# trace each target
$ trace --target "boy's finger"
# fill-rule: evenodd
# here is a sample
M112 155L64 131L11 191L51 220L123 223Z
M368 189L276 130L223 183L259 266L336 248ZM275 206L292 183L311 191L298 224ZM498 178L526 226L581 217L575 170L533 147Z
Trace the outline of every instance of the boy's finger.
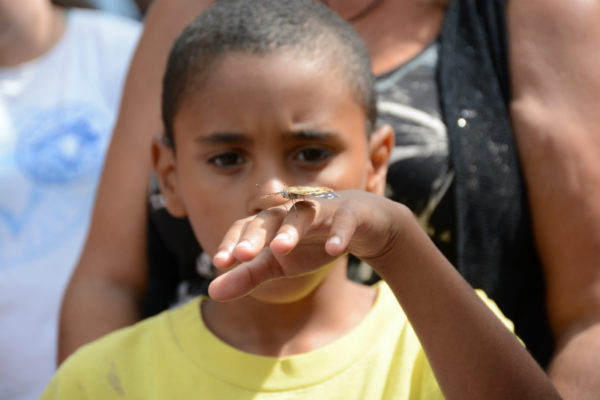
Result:
M235 259L232 253L236 245L239 241L240 236L245 226L250 221L247 217L246 219L236 221L227 232L223 238L213 258L213 263L216 268L227 268L233 265Z
M233 250L233 256L240 261L248 261L252 259L272 240L282 223L288 212L285 207L273 207L260 212L250 221L244 226L239 236L238 241Z
M246 295L262 283L274 278L284 276L281 267L273 257L268 247L264 248L262 252L252 260L241 264L214 279L210 284L208 290L210 296L213 300L220 301L229 301Z
M302 201L296 203L291 210L287 214L277 234L270 242L269 246L274 253L281 254L286 254L293 250L303 236L311 227L315 219L316 209L319 205L306 201Z
M355 232L358 225L358 219L355 210L344 206L338 209L334 215L331 225L329 236L325 244L325 251L332 256L339 256L345 252Z

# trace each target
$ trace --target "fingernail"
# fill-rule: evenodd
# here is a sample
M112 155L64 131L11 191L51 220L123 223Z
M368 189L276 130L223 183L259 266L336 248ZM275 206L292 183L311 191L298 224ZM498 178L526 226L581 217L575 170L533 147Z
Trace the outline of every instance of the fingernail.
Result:
M281 241L289 242L291 239L291 237L289 233L285 232L282 232L278 234L277 235L275 238L276 240Z
M328 241L330 244L339 245L342 243L341 238L337 236L332 236Z
M216 259L228 259L229 255L229 252L227 251L222 250L222 251L217 252L214 257Z
M252 248L252 244L249 241L245 240L240 242L235 246L238 247L247 249L251 249Z

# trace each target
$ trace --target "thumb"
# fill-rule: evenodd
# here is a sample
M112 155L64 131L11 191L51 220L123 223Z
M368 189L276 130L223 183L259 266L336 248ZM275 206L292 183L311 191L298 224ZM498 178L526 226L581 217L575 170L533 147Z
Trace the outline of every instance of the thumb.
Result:
M234 300L248 294L261 284L267 281L284 275L280 265L275 259L269 248L264 248L255 258L247 262L243 262L214 279L210 284L208 288L209 296L216 301L227 301Z

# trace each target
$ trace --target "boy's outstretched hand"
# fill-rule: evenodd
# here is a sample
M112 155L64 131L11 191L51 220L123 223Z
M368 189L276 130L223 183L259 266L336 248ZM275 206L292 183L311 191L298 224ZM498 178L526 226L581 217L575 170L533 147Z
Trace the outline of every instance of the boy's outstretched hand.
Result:
M409 209L402 205L372 193L352 190L339 192L339 199L323 200L309 199L277 206L262 211L256 215L235 222L226 234L213 259L216 268L232 268L215 279L209 287L209 294L217 301L231 300L247 294L263 282L274 278L299 275L321 268L346 253L352 253L370 265L387 283L401 305L419 339L446 398L480 398L483 392L490 398L549 399L560 398L545 374L525 349L438 250L418 224Z
M339 191L339 199L307 199L291 202L264 210L253 216L235 222L226 234L213 259L214 265L220 269L234 267L214 280L209 287L209 294L214 300L221 301L231 300L249 293L261 283L274 278L295 276L320 268L348 252L365 261L383 256L391 248L398 244L402 227L402 218L411 217L410 211L405 207L382 196L359 190Z

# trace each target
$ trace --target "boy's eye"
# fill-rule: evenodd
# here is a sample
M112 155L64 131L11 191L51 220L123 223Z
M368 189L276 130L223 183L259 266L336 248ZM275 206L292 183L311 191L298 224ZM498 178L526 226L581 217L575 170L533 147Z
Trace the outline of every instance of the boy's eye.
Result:
M322 148L316 147L312 147L308 148L304 148L297 152L294 158L299 161L303 162L312 163L320 163L325 161L329 159L333 154L329 151Z
M208 161L209 163L217 167L223 168L234 167L239 165L244 162L244 158L239 154L235 152L225 152L227 153L222 153L212 157Z

